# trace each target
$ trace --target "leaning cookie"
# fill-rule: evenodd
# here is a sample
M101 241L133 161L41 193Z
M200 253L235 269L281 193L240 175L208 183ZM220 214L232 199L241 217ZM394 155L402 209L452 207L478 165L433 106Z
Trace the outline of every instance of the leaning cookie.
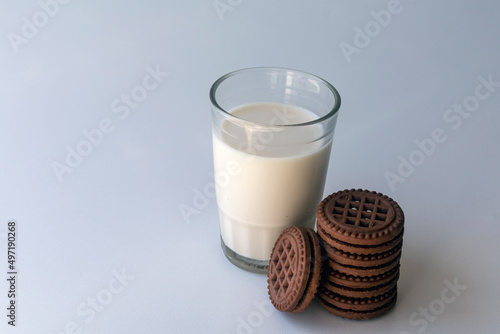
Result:
M309 306L311 302L314 298L318 288L321 276L322 268L322 256L320 244L319 239L313 229L301 227L302 230L305 231L309 239L310 244L311 248L311 267L308 282L306 286L306 290L298 304L291 312L294 313L299 313L305 310Z
M278 311L297 313L304 311L309 306L315 295L318 287L321 274L321 251L319 241L315 232L311 228L297 227L289 227L283 231L275 243L269 264L268 275L268 292L272 303Z

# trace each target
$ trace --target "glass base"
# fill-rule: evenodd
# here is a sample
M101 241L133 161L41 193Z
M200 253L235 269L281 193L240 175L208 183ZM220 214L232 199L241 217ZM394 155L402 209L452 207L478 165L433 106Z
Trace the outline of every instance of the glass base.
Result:
M267 275L268 269L269 261L265 261L252 259L242 256L236 253L228 247L226 245L221 236L221 246L226 257L231 263L240 268L247 271L257 273L266 273Z

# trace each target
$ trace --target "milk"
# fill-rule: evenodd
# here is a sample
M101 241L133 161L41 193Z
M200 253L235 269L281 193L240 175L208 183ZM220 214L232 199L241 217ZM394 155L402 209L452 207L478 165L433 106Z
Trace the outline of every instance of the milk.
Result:
M274 124L275 128L263 134L258 124L249 124L235 125L237 121L224 121L220 129L214 129L213 136L214 164L216 179L217 202L219 207L221 236L226 246L241 256L257 260L268 261L274 244L282 230L292 225L314 227L316 208L322 199L331 146L331 138L326 143L321 140L303 144L305 138L315 137L321 139L323 130L319 124L302 127L282 127L281 125L299 124L316 120L317 116L311 112L300 108L272 103L259 103L242 106L230 112L241 119L264 124Z

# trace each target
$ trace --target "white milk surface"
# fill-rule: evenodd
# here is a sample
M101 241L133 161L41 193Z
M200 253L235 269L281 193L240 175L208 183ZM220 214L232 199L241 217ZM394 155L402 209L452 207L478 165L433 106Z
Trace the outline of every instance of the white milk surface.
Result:
M221 236L225 244L237 254L253 259L268 261L274 244L282 230L292 225L314 227L316 209L322 198L330 154L331 140L327 143L320 141L307 145L298 144L313 133L316 138L321 137L321 125L314 125L290 131L279 127L266 133L256 132L260 127L256 125L237 126L225 120L222 125L222 133L213 133L214 162L218 208L219 206ZM230 113L242 119L260 123L280 125L304 123L316 119L316 115L306 110L278 104L260 103L243 106ZM275 146L276 143L291 142L295 144L284 146Z

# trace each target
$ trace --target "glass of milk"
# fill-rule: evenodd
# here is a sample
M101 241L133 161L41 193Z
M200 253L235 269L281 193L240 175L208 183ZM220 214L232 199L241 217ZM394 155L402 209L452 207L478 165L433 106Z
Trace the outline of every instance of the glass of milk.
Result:
M212 116L214 171L217 202L219 208L221 243L225 256L236 266L252 272L266 272L273 246L280 233L289 226L300 226L315 227L317 207L322 199L335 126L340 105L340 95L333 86L319 77L300 71L282 68L248 68L229 73L216 81L210 90Z

